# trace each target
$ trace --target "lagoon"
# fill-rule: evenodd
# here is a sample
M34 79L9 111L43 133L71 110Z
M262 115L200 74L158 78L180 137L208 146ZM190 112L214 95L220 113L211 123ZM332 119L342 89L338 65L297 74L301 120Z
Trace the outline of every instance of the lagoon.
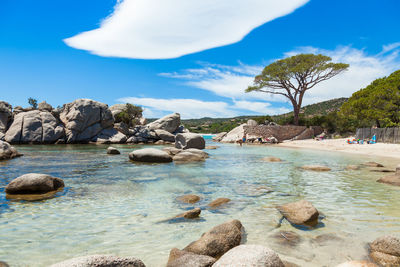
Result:
M277 252L281 258L304 266L334 266L350 259L363 259L367 254L365 244L384 234L400 235L400 188L379 183L375 180L386 174L371 172L366 168L356 171L345 171L347 164L359 164L369 160L377 161L392 169L397 165L397 160L331 152L284 148L272 146L239 146L232 144L216 144L207 139L207 145L219 145L217 150L206 150L211 156L205 162L185 164L135 164L129 161L127 153L143 147L139 145L112 145L121 151L121 155L106 155L106 145L54 145L16 146L25 156L0 163L0 260L8 262L12 266L45 266L67 259L88 254L113 254L121 256L134 256L140 259L148 266L165 266L170 251L174 246L181 249L214 226L232 219L239 219L247 231L243 242L268 246ZM67 187L52 199L33 202L7 200L3 189L14 178L29 172L44 173L62 178ZM274 206L304 198L309 200L325 217L319 227L313 230L295 228L280 216ZM201 219L190 221L160 222L194 207L202 208ZM282 245L273 235L281 230L295 232L301 236L301 242L295 246ZM221 209L211 210L206 207L207 203L219 197L226 197L232 199L231 203ZM175 198L188 193L201 195L201 202L194 204L181 204ZM325 165L331 167L331 172L316 172L301 170L299 166L312 164ZM285 161L279 163L270 163L260 160L268 156L279 157ZM267 187L274 190L267 194Z

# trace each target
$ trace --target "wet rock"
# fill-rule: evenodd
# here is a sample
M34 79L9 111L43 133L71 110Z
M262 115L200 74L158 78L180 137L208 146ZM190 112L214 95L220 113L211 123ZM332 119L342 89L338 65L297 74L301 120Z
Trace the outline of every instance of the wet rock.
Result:
M53 177L45 174L30 173L20 176L13 180L6 186L5 191L8 194L43 194L51 191L55 191L59 189L64 187L64 183L62 179Z
M371 167L383 167L385 166L381 164L376 162L367 162L363 163L364 166Z
M174 147L166 147L162 149L162 150L166 152L172 156L173 156L183 151L181 150L183 149L178 149Z
M3 160L12 159L16 157L22 156L15 148L8 143L4 141L0 141L0 160Z
M89 99L78 99L70 103L65 104L63 110L60 115L60 119L65 126L66 135L67 139L67 143L84 142L89 142L100 133L103 129L107 129L113 126L114 122L114 119L110 109L109 110L108 105Z
M306 200L299 200L301 201L294 202L279 206L277 208L286 219L291 223L297 225L310 226L312 227L317 225L318 223L319 212L312 204Z
M6 262L0 261L0 267L10 267Z
M115 155L120 154L120 151L117 149L113 147L108 147L107 150L107 154Z
M220 132L222 133L219 133L211 139L214 140L212 141L219 142L226 136L227 132Z
M206 146L205 149L214 150L220 147L218 146Z
M133 161L141 162L154 163L165 163L172 162L172 158L167 152L157 149L151 148L147 148L145 149L135 150L129 154L129 158Z
M196 195L190 194L182 196L181 196L177 198L177 200L184 203L193 204L199 201L200 199L200 197Z
M231 201L231 199L227 198L218 198L208 204L209 207L213 209L220 207L222 205L227 203Z
M377 267L379 266L371 262L367 261L349 261L338 265L336 266L338 267Z
M191 219L198 218L200 216L201 210L200 208L197 208L190 210L176 216L175 218L180 218Z
M233 248L223 255L212 267L220 267L243 266L254 266L277 267L285 267L283 263L276 252L266 247L258 245L240 245Z
M166 116L146 125L149 130L164 130L170 133L174 133L177 130L181 123L180 119L180 115L179 113L175 113Z
M360 168L360 166L358 165L348 165L346 168L346 170L359 170Z
M266 157L262 159L263 161L270 162L281 162L283 161L279 158L275 157Z
M329 167L320 165L307 165L300 167L304 170L317 171L321 172L326 171L330 171L331 169Z
M164 141L173 142L175 142L175 135L174 135L171 133L165 130L158 129L154 130L154 131L159 138Z
M370 253L369 255L372 260L379 265L386 266L400 266L400 239L392 236L384 236L375 240L369 244Z
M38 104L38 110L41 111L46 111L51 112L53 109L53 107L45 101L44 101Z
M140 260L134 257L120 257L109 255L91 255L87 256L84 256L71 259L51 265L51 267L108 267L145 267L144 263Z
M234 247L238 246L241 241L241 232L242 224L237 220L233 220L219 225L213 228L209 231L203 234L198 240L193 242L183 249L186 251L191 252L197 254L210 256L216 258L220 257L228 251Z
M296 233L292 231L280 231L278 232L273 234L272 236L279 244L284 245L295 246L302 242L302 238Z
M387 173L396 172L393 170L385 169L379 168L381 169L372 169L369 171L374 172L378 172Z
M262 185L258 184L242 183L244 184L240 184L236 189L235 187L235 193L239 194L240 195L244 195L250 197L257 197L265 195L269 193L273 192L273 189L267 186Z
M396 173L395 175L391 175L383 177L377 180L377 182L382 183L383 183L395 186L400 186L400 175Z
M179 149L190 149L188 148L204 149L205 147L205 142L204 138L200 135L195 133L181 133L176 135L175 140L175 147Z
M319 235L313 239L313 242L319 245L320 246L325 246L329 244L329 243L336 242L342 242L343 240L343 239L334 234L330 233L328 234L323 234Z
M216 262L215 258L208 256L204 255L200 255L175 248L173 248L170 252L169 258L168 260L167 267L188 267L186 266L195 267L210 267Z
M63 126L50 112L44 111L33 110L28 112L22 112L14 116L14 120L10 127L7 131L4 138L7 142L12 143L53 143L64 136L64 130Z

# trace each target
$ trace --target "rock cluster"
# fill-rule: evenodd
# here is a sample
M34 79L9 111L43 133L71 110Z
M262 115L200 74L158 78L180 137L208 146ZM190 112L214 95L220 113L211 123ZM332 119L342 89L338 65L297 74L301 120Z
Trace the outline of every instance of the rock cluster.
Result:
M201 142L205 140L200 135L192 134L184 135L188 132L181 124L180 115L176 113L166 116L155 121L145 125L146 120L142 117L134 119L136 123L136 127L130 127L119 119L117 115L123 111L127 104L119 104L115 105L110 108L105 104L89 99L78 99L70 103L65 104L62 108L53 109L51 105L45 102L39 103L38 109L17 107L13 110L11 105L3 101L0 101L0 140L4 140L12 144L36 143L41 144L64 143L86 143L93 142L102 144L131 143L153 143L157 142L163 144L175 143L176 135L183 134L176 145L183 149L192 148L205 149Z
M17 157L22 156L15 148L8 143L4 141L0 141L0 160L4 160L11 159Z
M392 236L384 236L375 240L369 244L370 253L369 255L372 260L376 263L381 266L400 266L400 239Z

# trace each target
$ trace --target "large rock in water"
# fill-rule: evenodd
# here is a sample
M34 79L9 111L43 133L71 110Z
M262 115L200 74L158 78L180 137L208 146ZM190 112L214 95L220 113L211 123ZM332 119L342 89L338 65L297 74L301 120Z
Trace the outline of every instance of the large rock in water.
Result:
M384 236L375 240L369 244L370 252L369 257L376 263L381 266L400 266L400 239L392 236Z
M64 183L62 179L50 176L51 175L33 173L29 173L21 176L13 180L6 186L5 191L8 194L42 194L57 190L64 187Z
M380 178L377 182L382 183L384 183L396 186L400 186L400 166L399 164L396 168L396 171L394 175L391 175Z
M181 133L176 135L175 140L175 147L179 149L191 149L189 148L204 149L205 147L205 142L204 138L200 135L195 133Z
M247 124L243 124L235 128L226 134L221 140L221 142L229 143L233 143L243 138L245 132L244 127L248 125Z
M177 249L178 248L173 248L170 252L169 258L168 260L167 267L188 267L186 266L195 267L211 267L216 260L212 257L204 255L200 255L193 253Z
M172 158L167 152L157 149L151 148L147 148L145 149L135 150L129 154L129 158L133 161L141 162L154 163L163 163L172 162Z
M175 135L174 135L171 133L167 131L159 129L155 129L157 130L154 130L157 136L162 140L170 142L175 142Z
M242 224L237 220L234 220L224 223L213 228L209 231L203 234L198 240L193 242L183 249L186 251L191 252L196 254L205 255L217 258L221 256L229 250L239 245L241 241L241 232Z
M279 257L277 253L270 249L266 247L259 245L241 245L231 249L220 258L212 267L226 267L237 266L250 267L254 266L271 267L285 267L285 266Z
M179 127L181 123L180 117L180 113L175 113L166 116L146 125L148 129L153 130L164 130L170 133L173 133L178 130Z
M305 200L299 200L301 201L294 202L279 206L277 208L286 219L291 223L297 225L310 226L312 227L318 224L318 220L319 214L318 210L309 202Z
M5 140L10 143L53 143L60 139L64 137L64 129L62 125L50 112L44 111L32 110L34 111L22 112L15 115L13 123L7 131L5 136Z
M120 257L109 255L91 255L87 256L84 256L71 259L51 265L51 267L118 267L145 267L144 263L140 260L134 257Z
M65 104L62 112L60 115L60 120L64 123L67 139L67 143L84 142L89 142L92 138L96 136L104 129L112 127L114 123L114 119L108 105L89 99L78 99L70 103Z
M114 128L110 128L106 129L103 129L96 137L92 138L92 141L95 142L103 144L115 144L124 143L128 140L127 139L126 135L125 135Z
M19 153L18 152L18 151L8 143L3 141L0 141L0 160L12 159L13 158L18 157L23 155Z
M11 121L12 117L12 106L8 103L4 101L0 101L0 135L5 133L8 128L9 122ZM1 140L1 135L0 138Z

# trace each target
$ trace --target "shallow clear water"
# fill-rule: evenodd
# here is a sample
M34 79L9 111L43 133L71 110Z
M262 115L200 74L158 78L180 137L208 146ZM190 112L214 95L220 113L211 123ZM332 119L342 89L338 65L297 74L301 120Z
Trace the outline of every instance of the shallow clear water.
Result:
M384 234L400 235L400 188L377 183L377 179L385 174L371 172L367 169L356 171L344 171L345 165L361 163L370 160L379 161L391 169L398 164L395 160L337 153L283 148L270 146L239 146L228 144L218 144L220 148L208 151L211 157L204 163L184 164L136 164L129 162L127 153L142 146L116 145L121 151L121 155L111 156L104 154L107 146L89 145L18 146L18 150L24 153L24 157L0 163L0 260L8 262L12 266L44 266L77 256L92 254L112 254L138 257L148 266L165 266L170 249L174 247L181 248L199 238L201 234L216 225L231 219L240 219L246 230L246 243L266 245L278 252L282 258L303 266L333 266L350 259L361 259L366 256L365 244ZM46 173L63 179L67 187L53 199L34 202L10 201L5 199L4 187L15 177L29 172ZM284 220L278 229L280 214L275 210L276 205L298 200L303 198L309 199L325 217L322 227L309 231L295 228ZM294 247L284 246L271 236L281 230L291 230L302 236L302 242ZM194 207L202 207L201 219L187 222L158 223ZM219 210L206 210L206 204L219 197L227 197L233 200L228 206ZM175 198L188 193L197 194L203 198L199 203L192 205L180 204ZM320 164L331 167L332 171L323 173L300 170L299 165ZM313 241L318 235L334 233L339 238L320 244ZM260 160L267 156L276 156L285 160L281 163L268 163ZM275 192L264 194L263 186L271 187Z

